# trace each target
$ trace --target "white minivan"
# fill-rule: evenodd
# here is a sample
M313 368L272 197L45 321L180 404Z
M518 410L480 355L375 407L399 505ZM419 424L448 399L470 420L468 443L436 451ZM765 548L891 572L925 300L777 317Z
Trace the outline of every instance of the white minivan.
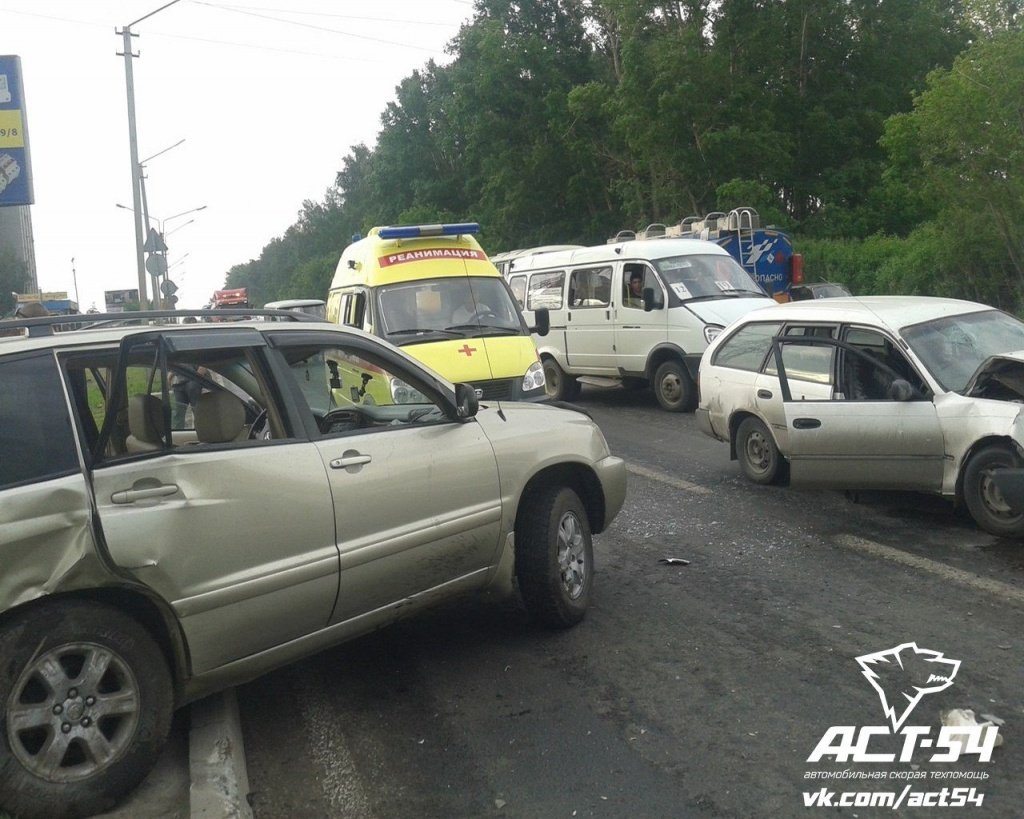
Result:
M523 308L528 324L533 322L533 310L548 308L550 315L550 333L534 339L545 370L548 395L555 400L570 400L578 395L581 381L601 385L652 386L660 406L669 411L693 411L697 402L696 376L703 351L725 326L751 310L775 303L740 264L722 248L709 240L669 239L631 240L555 252L521 253L511 261L507 276L511 290Z

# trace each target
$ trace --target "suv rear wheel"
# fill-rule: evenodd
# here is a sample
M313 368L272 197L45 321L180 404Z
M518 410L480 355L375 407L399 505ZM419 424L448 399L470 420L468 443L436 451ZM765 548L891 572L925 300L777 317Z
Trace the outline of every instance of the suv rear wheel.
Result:
M0 629L0 657L4 658L4 674L0 675L0 795L0 806L19 817L61 817L94 815L113 806L116 799L136 786L152 768L167 738L171 722L173 695L167 663L157 644L143 627L114 608L71 600L14 617Z
M582 620L589 604L594 572L592 537L585 508L576 493L568 487L548 486L537 490L523 500L527 506L522 510L516 533L516 574L522 596L531 615L542 624L552 628L567 628Z

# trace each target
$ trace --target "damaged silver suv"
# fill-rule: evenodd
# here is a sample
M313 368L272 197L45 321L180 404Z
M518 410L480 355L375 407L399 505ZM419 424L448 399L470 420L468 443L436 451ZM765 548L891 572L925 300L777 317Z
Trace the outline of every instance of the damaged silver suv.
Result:
M162 314L137 314L126 326L97 315L75 330L52 331L66 317L0 322L0 597L0 807L20 817L88 815L107 809L145 777L166 739L174 708L390 622L431 603L474 590L518 591L531 615L547 627L569 627L585 616L595 575L591 535L606 528L625 500L625 469L593 422L580 412L538 404L480 404L472 388L448 383L397 349L363 333L313 321L224 321L226 311L192 313L209 321L180 325Z

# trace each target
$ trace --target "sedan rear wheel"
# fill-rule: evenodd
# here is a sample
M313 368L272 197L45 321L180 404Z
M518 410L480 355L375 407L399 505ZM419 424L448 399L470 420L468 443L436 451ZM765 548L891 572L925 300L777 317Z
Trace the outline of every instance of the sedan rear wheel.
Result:
M970 458L964 471L963 484L963 497L971 516L980 527L991 534L1001 537L1012 538L1024 538L1024 514L1012 509L992 480L993 471L1003 468L1020 467L1020 460L1012 450L1002 445L991 445L981 449Z
M742 471L748 479L755 483L765 485L779 482L784 473L782 458L770 432L764 423L755 417L747 417L739 425L736 435L736 450Z

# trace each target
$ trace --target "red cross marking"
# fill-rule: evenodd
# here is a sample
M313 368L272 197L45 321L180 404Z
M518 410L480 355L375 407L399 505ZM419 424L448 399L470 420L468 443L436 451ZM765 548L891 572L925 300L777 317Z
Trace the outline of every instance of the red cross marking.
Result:
M467 357L471 357L472 353L478 349L475 347L471 347L467 344L464 344L462 348L457 349L457 352L463 353L467 355Z

